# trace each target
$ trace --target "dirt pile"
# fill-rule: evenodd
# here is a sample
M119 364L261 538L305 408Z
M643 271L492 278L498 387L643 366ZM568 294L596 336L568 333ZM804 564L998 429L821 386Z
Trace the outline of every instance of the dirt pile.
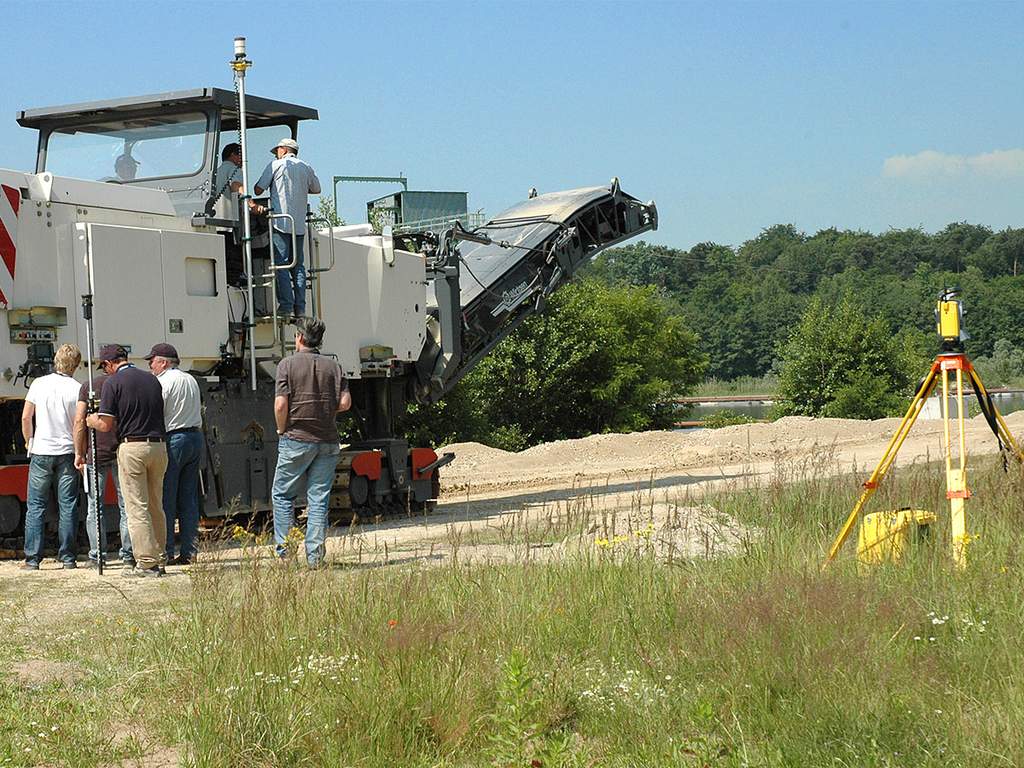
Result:
M475 443L452 444L442 450L455 452L456 458L442 473L442 491L448 498L467 493L491 493L523 488L543 488L641 479L645 476L661 477L672 474L707 474L707 470L743 467L751 469L784 459L814 458L826 453L848 468L852 461L869 462L878 460L901 421L893 418L872 421L787 417L774 422L732 426L715 430L679 431L656 431L625 434L604 434L543 444L515 454ZM942 421L918 420L900 453L899 463L904 464L941 454ZM971 454L995 452L996 440L980 415L968 422L968 443ZM1024 431L1024 411L1009 415L1006 421L1013 432Z

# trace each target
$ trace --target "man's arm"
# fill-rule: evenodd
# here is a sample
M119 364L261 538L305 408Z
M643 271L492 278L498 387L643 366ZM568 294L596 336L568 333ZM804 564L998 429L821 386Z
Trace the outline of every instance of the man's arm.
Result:
M286 431L288 424L289 400L288 395L276 395L274 403L274 413L277 431L280 434Z
M261 196L264 192L268 190L272 182L273 174L273 160L264 170L254 187L254 196Z
M80 400L77 404L73 427L73 434L75 453L75 467L81 469L85 464L85 458L87 451L87 438L85 422L87 407L87 403Z
M35 410L34 404L27 400L24 403L21 421L22 433L26 446L28 446L33 437L34 432L33 421Z
M116 424L116 420L113 416L105 414L91 414L86 419L87 426L101 432L109 432L114 431Z
M342 393L341 398L340 396L337 412L343 412L348 410L351 406L351 396L350 391L346 388Z
M321 185L315 172L310 165L310 176L308 193L319 194L321 191Z

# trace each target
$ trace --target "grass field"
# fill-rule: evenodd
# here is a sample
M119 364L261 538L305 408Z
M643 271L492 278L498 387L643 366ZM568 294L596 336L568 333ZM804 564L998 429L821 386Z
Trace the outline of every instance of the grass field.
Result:
M539 563L525 547L518 561L501 565L463 563L332 568L315 572L274 564L256 548L239 567L196 566L191 594L170 598L160 611L125 611L26 636L28 597L7 589L0 668L34 656L69 664L75 679L31 690L5 676L0 681L0 766L81 766L142 764L216 766L629 766L1024 766L1024 678L1021 654L1024 583L1020 568L1023 481L1017 468L1005 476L995 460L978 460L972 477L970 565L963 574L951 570L943 528L907 562L859 575L850 556L823 573L820 557L853 502L859 480L811 469L811 479L797 479L805 468L780 465L767 488L726 491L707 501L758 531L734 558L668 562L653 555L642 537L585 550L557 562ZM899 472L875 508L903 505L945 510L941 471L927 466Z

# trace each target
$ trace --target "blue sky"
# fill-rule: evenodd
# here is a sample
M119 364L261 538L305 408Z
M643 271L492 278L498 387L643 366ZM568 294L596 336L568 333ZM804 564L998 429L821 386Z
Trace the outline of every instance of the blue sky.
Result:
M996 228L1024 226L1024 3L620 2L133 3L4 3L6 75L0 98L0 167L31 170L35 135L15 125L14 112L21 108L213 85L231 88L228 60L234 35L245 34L254 64L247 81L249 92L318 107L321 120L300 130L302 153L324 180L335 174L408 175L412 189L468 190L471 206L493 213L524 198L531 185L545 191L600 184L618 175L626 192L658 202L662 228L646 239L686 249L703 240L738 245L774 223L792 223L808 233L830 226L874 231L919 226L930 232L964 219ZM349 186L342 189L342 213L351 221L362 220L364 201L390 191L387 187Z

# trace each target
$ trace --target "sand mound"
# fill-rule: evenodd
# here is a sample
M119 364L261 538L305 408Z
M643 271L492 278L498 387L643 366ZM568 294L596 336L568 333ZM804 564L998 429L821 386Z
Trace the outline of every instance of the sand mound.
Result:
M442 473L442 488L445 493L473 491L486 492L531 487L541 488L579 483L609 482L680 473L716 471L723 467L749 466L783 459L833 456L837 461L870 460L880 455L902 420L893 418L871 421L787 417L774 422L739 425L714 430L641 432L625 434L600 434L579 439L554 441L515 454L475 443L454 444L441 450L456 452L456 458ZM942 421L920 419L900 453L901 463L938 455L942 431ZM995 450L995 440L982 416L969 420L970 451L983 453ZM1016 412L1005 419L1012 430L1024 430L1024 412Z

